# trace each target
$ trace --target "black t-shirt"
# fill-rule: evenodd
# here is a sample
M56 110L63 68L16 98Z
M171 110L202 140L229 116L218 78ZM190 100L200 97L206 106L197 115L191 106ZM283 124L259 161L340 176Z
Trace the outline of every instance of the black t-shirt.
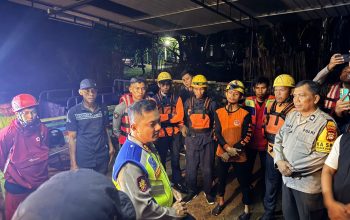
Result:
M94 112L91 111L84 107L83 102L69 109L67 116L66 130L70 131L74 131L77 133L76 148L76 157L77 163L79 167L92 168L96 166L96 164L108 159L109 155L108 154L108 139L107 135L106 128L109 122L108 113L108 109L105 107L98 106Z

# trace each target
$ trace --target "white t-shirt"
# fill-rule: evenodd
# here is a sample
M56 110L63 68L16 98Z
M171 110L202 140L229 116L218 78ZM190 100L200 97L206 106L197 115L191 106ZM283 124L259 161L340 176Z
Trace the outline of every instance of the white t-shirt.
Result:
M331 150L325 162L326 165L336 170L338 169L339 152L340 146L340 140L342 136L341 134L335 141Z

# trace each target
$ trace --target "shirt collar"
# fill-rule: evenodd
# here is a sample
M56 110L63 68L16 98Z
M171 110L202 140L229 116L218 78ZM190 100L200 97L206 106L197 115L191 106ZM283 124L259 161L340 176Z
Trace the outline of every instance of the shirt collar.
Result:
M84 106L83 101L80 103L81 110L91 112L91 111ZM96 103L96 107L97 106L94 112L96 112L100 110L100 108L99 104Z
M137 143L136 144L138 145L146 151L148 152L153 151L153 153L155 148L153 144L154 143L150 143L144 144L140 141L131 135L129 133L128 138L131 142Z
M302 116L300 112L297 113L297 118L298 116L299 123L306 122L315 122L320 114L319 114L321 110L318 107L314 112L303 121L300 120L302 120Z

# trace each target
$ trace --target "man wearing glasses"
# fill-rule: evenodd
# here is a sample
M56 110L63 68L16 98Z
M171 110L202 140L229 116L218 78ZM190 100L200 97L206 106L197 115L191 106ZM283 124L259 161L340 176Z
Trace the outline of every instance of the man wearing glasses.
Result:
M89 168L101 173L106 174L108 171L108 165L115 152L110 138L107 132L108 120L108 109L96 103L97 91L97 86L95 81L91 79L83 79L80 84L79 94L83 97L83 101L70 109L68 110L66 128L68 132L70 157L71 163L71 171L80 168Z

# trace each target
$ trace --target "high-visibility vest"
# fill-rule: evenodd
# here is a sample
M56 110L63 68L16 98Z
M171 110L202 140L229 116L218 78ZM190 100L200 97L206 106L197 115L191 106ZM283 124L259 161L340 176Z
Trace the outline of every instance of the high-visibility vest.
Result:
M161 128L162 128L159 132L159 137L173 136L173 135L178 133L179 132L178 123L170 123L169 121L172 114L176 114L177 110L176 109L176 105L179 97L172 94L170 96L164 96L159 92L153 97L157 104L158 110L160 114L166 114L170 115L169 120L162 122L161 120Z
M117 189L120 190L120 187L117 180L119 172L123 166L127 163L131 163L138 166L146 174L146 178L149 182L151 189L151 195L160 206L167 207L171 207L173 203L173 195L170 182L166 172L162 164L158 155L150 151L147 146L142 147L135 143L127 139L119 152L114 165L112 175L112 180Z
M275 136L278 132L284 123L286 117L289 112L294 109L294 103L290 102L286 104L280 105L275 101L272 104L267 107L268 109L265 125L265 137L267 138L268 142L268 152L272 157L274 156L273 151L273 147Z

